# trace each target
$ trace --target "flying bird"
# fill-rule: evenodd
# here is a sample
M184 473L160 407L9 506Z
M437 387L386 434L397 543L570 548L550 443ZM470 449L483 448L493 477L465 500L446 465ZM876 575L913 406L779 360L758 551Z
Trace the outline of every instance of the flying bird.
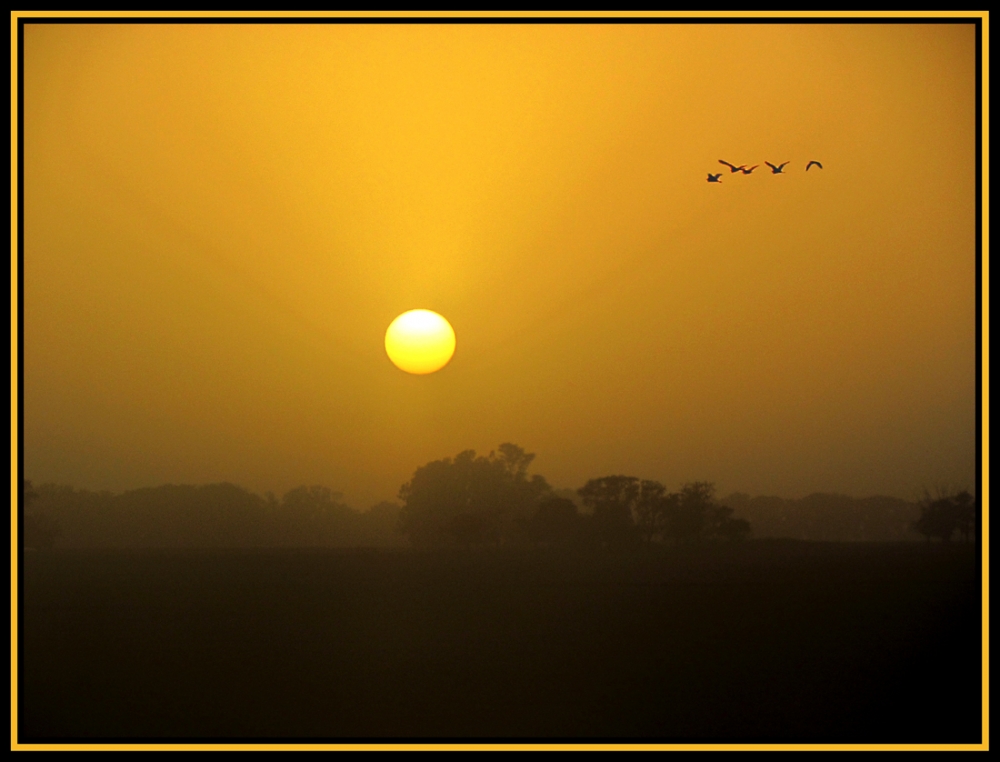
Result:
M707 182L712 182L721 183L721 179L722 173L714 174L708 173Z
M824 169L821 163L817 161L813 160L807 164L806 171L807 171L814 165L818 166L820 169Z
M754 165L753 167L747 168L742 168L742 170L743 174L748 175L752 173L754 169L755 169L760 165Z
M719 160L719 164L720 163L730 168L731 173L735 173L740 171L746 166L744 165L736 166L730 163L723 160Z
M773 165L769 162L765 161L766 165L771 168L773 174L778 174L783 173L783 167L789 163L791 163L787 161L778 166Z

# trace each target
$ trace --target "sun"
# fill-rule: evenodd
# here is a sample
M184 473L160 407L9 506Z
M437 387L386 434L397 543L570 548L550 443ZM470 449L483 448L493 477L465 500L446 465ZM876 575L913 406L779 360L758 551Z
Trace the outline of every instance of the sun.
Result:
M386 351L391 361L400 369L413 374L427 374L435 372L445 366L454 354L456 343L455 332L447 320L436 312L424 309L406 311L393 320L386 331L385 340Z

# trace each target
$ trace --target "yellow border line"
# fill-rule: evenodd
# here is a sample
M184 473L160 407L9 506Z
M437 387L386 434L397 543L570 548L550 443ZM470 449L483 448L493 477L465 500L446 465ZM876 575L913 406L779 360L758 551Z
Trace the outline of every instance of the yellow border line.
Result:
M593 743L483 743L467 742L445 743L379 743L334 744L313 743L291 744L266 743L256 744L239 743L197 744L192 743L158 744L124 743L120 744L21 744L15 749L44 751L81 750L136 751L158 749L184 751L209 750L313 751L324 750L368 750L372 751L403 750L433 750L442 751L465 750L504 750L519 751L542 750L597 751L650 751L665 750L688 751L781 751L790 750L816 751L827 750L860 751L896 750L907 751L966 751L985 750L981 744L717 744Z
M11 194L11 324L11 483L11 658L11 746L15 749L17 734L17 635L18 567L19 553L17 529L17 504L19 475L18 424L19 419L18 396L19 369L18 364L18 301L17 297L18 269L17 245L18 227L18 195L17 191L18 153L18 65L18 27L16 17L12 11L10 52L11 56L11 111Z
M972 11L956 11L952 12L924 11L901 12L897 11L749 11L735 12L713 11L527 11L370 11L250 11L246 12L224 11L39 11L11 11L12 19L26 18L166 18L387 18L409 19L418 18L604 18L612 19L621 18L697 18L712 19L785 18L824 19L853 18L898 18L902 19L925 18L953 18L988 19L988 12Z
M989 621L988 531L989 407L988 402L989 328L989 189L989 96L989 11L820 11L676 12L604 11L582 12L472 12L424 11L402 12L329 12L291 11L258 12L192 11L143 12L139 11L11 11L11 443L11 750L499 750L931 750L989 750ZM17 28L19 19L44 18L264 18L275 18L613 18L729 18L733 19L768 18L836 19L841 18L959 18L980 19L982 23L982 208L982 440L982 553L983 557L982 698L982 742L978 744L801 744L493 743L259 743L224 743L18 744L17 739L17 529L18 456L17 425L19 411L17 405L17 218Z
M982 14L981 98L982 162L981 234L982 334L981 354L982 362L982 419L982 480L980 502L981 507L983 576L982 581L982 666L983 672L982 695L982 709L983 747L989 749L989 549L989 404L988 400L989 378L989 135L989 31L988 12Z

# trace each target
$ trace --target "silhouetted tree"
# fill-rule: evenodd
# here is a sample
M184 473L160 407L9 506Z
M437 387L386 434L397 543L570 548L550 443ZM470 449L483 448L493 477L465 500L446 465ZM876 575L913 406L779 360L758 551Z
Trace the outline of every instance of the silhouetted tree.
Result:
M956 493L950 493L943 489L938 489L937 497L932 497L926 489L920 504L921 515L913 524L913 528L925 537L928 543L933 536L945 543L950 542L952 535L957 531L961 532L967 541L975 526L977 506L977 502L969 492L964 490Z
M709 538L722 538L732 540L741 540L748 536L751 530L750 523L744 519L733 518L733 509L716 501L714 484L707 482L690 482L683 485L679 493L668 496L665 515L665 534L677 541L686 542Z
M657 481L644 480L639 483L639 491L635 504L636 522L640 535L647 544L664 535L671 513L676 510L677 494L667 494L665 486Z
M707 482L691 482L683 485L669 514L667 525L667 535L678 541L690 541L700 539L709 523L710 513L714 506L714 486Z
M966 489L953 496L953 500L955 505L957 530L962 534L965 541L969 542L971 537L976 530L976 526L978 510L978 499L972 496Z
M721 514L716 514L716 518L713 526L712 535L732 541L738 541L746 539L751 534L751 526L748 520L740 518L733 518L731 515L733 509L720 506Z
M921 514L919 518L914 524L914 529L924 536L929 542L932 537L938 537L944 542L949 542L957 526L950 501L943 499L938 499L921 506Z
M434 461L417 469L412 479L401 487L398 497L405 503L400 512L400 528L416 546L481 543L502 544L511 540L534 512L541 498L551 493L545 478L539 475L528 476L527 470L534 457L516 445L505 443L487 457L477 457L475 451L467 450L450 459Z
M636 538L636 527L633 513L641 492L640 480L635 477L616 475L589 480L578 492L585 506L592 511L591 525L595 539L600 543L617 546L631 544Z
M447 533L457 544L467 547L474 545L490 545L499 543L499 527L496 522L491 522L486 514L482 512L468 512L458 514L450 518L447 527Z
M535 542L551 545L565 544L574 541L580 533L581 527L581 518L576 505L572 500L566 498L553 496L542 500L530 521L527 529L529 538Z

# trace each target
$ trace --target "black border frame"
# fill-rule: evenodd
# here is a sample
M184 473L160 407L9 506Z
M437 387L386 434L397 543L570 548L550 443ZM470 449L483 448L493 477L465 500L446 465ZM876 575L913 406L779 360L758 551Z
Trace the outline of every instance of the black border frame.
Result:
M17 18L17 261L18 265L17 296L18 427L17 432L17 575L18 596L17 605L17 695L21 694L23 671L24 575L24 496L24 378L24 279L24 28L26 24L348 24L597 24L606 25L647 24L768 24L962 24L975 26L975 158L975 203L976 413L976 487L981 506L976 519L976 555L978 567L983 570L982 542L983 480L983 378L982 341L983 151L982 116L983 19L979 16L833 16L824 17L710 16L544 16L307 16L204 16L148 17L136 16L46 16ZM115 744L142 745L303 745L429 745L452 744L465 746L488 745L649 745L709 744L742 746L754 744L815 745L814 741L768 741L722 742L699 739L643 739L421 738L131 738L97 737L75 738L23 738L23 718L18 714L16 744L92 745ZM867 742L841 741L830 745L872 745ZM986 735L986 728L981 726L981 741Z

